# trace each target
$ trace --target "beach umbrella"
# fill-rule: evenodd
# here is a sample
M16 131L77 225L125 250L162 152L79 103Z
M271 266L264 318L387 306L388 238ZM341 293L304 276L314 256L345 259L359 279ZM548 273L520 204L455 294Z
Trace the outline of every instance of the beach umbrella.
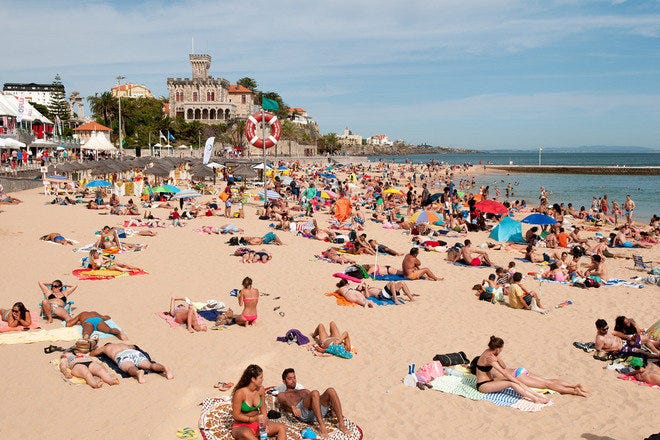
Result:
M264 164L262 163L260 163L256 165L251 168L258 169L262 169L264 168ZM266 164L266 168L268 169L272 169L272 167L270 165Z
M436 193L430 196L429 195L429 199L432 203L435 202L441 198L442 194L440 193Z
M293 178L289 176L285 176L281 178L281 183L284 185L290 185L293 180Z
M388 194L403 195L403 192L400 190L396 188L390 187L383 191L384 194Z
M444 224L443 220L440 214L434 211L428 210L419 210L412 215L411 220L418 224L421 223L428 223L435 224L441 222L440 224Z
M214 169L218 169L225 168L225 166L221 164L214 162L210 162L205 165L208 167Z
M93 180L87 183L86 186L91 188L96 187L111 187L112 185L113 184L106 180L99 179L97 180Z
M476 203L475 206L476 209L484 213L497 214L504 214L508 213L508 209L500 202L493 200L483 200Z
M289 168L285 166L280 166L276 169L279 171L282 171L289 170Z
M331 179L337 179L336 175L332 173L318 173L319 177L321 177Z
M177 199L188 198L199 197L203 195L201 194L196 191L191 189L186 189L188 190L183 190L175 194L172 198L173 199Z
M161 185L156 187L152 188L152 192L171 193L176 193L180 192L180 189L174 186L170 185Z
M322 191L317 191L316 197L319 197L325 199L337 198L338 194L330 190L320 190Z
M547 215L539 213L535 213L528 216L521 220L522 223L532 224L539 225L550 225L558 223L555 219Z
M266 193L266 197L269 199L277 199L281 198L281 195L278 193L272 190L267 190ZM264 193L265 192L260 192L258 196L263 197Z

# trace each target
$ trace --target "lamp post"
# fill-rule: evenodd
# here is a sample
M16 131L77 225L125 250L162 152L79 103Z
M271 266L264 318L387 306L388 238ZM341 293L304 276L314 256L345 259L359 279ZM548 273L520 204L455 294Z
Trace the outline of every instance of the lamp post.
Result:
M121 82L124 78L125 80L125 76L120 75L116 77L118 85L118 90L117 95L118 99L119 121L119 142L120 156L123 156L122 130L121 107L121 88L120 90Z
M542 146L540 146L539 149L539 166L541 166L541 162L542 150Z

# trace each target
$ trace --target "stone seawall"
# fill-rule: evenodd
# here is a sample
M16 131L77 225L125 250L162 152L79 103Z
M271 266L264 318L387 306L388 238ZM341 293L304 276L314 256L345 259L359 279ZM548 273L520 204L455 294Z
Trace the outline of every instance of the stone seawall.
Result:
M35 180L35 177L40 177L39 173L22 172L24 173L18 173L17 177L9 176L0 176L0 183L3 187L5 192L9 193L21 191L35 188L43 186L41 178Z
M523 165L486 165L487 169L511 172L528 173L570 174L584 174L607 175L650 175L648 176L660 175L660 167L633 167L611 166L545 166Z

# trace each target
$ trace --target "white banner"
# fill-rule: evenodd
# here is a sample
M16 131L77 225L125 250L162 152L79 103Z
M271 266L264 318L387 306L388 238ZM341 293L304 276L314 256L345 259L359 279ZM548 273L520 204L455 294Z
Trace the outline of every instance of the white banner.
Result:
M204 165L208 164L209 161L213 151L213 144L214 146L215 137L209 137L206 141L204 150L203 159L203 163Z
M16 119L16 122L21 122L25 114L25 98L23 97L19 97L21 98L18 98L19 103L18 108Z

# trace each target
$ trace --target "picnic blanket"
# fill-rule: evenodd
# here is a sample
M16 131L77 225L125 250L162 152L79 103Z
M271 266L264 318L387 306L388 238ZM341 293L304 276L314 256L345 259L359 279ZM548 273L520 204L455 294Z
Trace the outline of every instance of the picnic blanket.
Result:
M80 269L76 269L72 271L72 274L81 280L103 280L112 279L125 276L129 276L143 275L148 273L140 269L138 270L133 270L129 272L124 272L116 270L110 269L105 269L97 270L85 268Z
M468 373L464 373L457 369L445 368L446 374L437 378L430 382L431 386L436 390L451 394L459 395L472 400L485 400L499 406L508 406L523 411L529 411L534 412L539 411L544 407L553 403L543 404L538 404L525 400L516 392L511 387L496 393L482 393L476 390L476 376Z
M231 401L229 397L222 397L218 398L208 398L203 401L202 406L202 412L199 419L199 428L203 439L208 440L233 440L231 433L232 425L234 421L232 413ZM355 423L345 418L344 421L349 431L349 435L346 435L338 429L337 420L333 412L331 416L324 419L329 433L328 440L361 440L363 437L362 429ZM300 431L311 426L296 420L291 417L284 416L274 421L283 423L287 429L286 440L300 440ZM266 399L265 403L268 409L274 409L270 403L270 399ZM314 429L314 425L310 428Z
M39 342L64 341L74 341L81 338L81 327L76 328L75 326L73 327L66 327L51 329L44 329L35 331L9 332L0 334L0 345L5 344L19 344Z

